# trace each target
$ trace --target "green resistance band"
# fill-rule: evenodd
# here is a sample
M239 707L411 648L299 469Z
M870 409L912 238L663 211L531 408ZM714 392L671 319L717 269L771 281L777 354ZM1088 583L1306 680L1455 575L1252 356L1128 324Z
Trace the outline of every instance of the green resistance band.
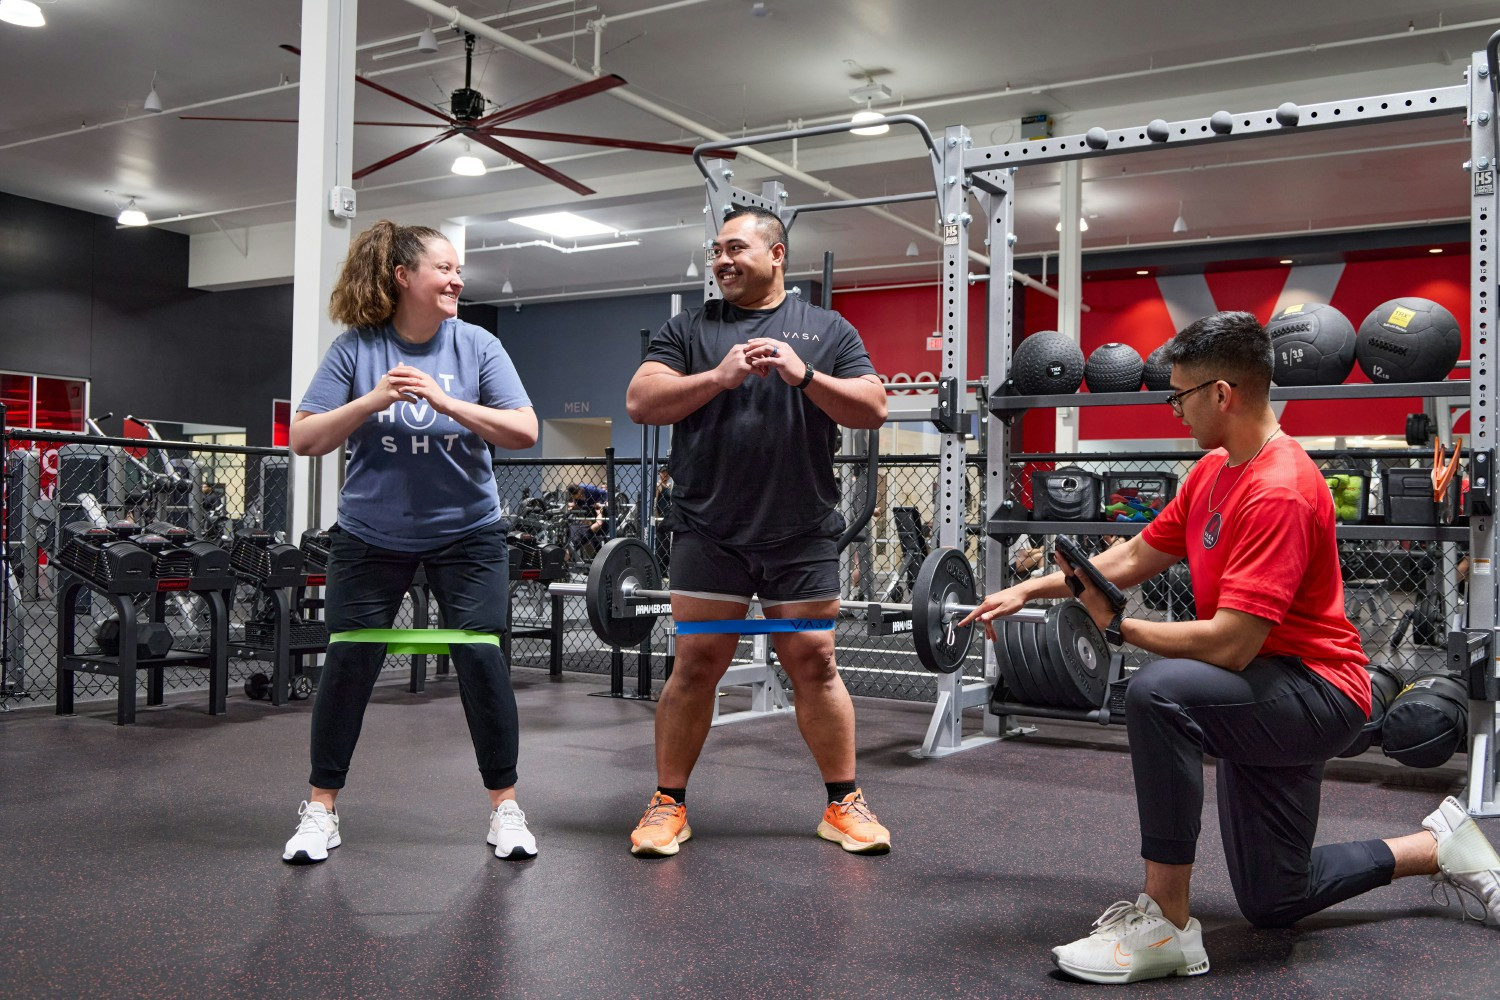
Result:
M499 637L493 634L473 631L452 629L362 629L331 634L328 643L347 642L385 643L388 654L448 654L450 644L479 644L500 645Z

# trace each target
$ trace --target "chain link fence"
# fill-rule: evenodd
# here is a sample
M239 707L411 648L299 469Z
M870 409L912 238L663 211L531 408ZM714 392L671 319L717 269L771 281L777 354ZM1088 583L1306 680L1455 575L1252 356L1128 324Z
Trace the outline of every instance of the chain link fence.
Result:
M59 608L54 555L71 528L120 520L177 525L226 548L242 529L287 530L289 460L285 450L12 432L6 433L7 659L3 692L13 704L47 704L55 700ZM546 588L555 579L585 583L592 557L609 537L630 536L650 541L670 583L670 539L654 531L669 500L669 477L633 459L510 459L495 463L498 496L511 527L515 579L511 592L512 658L516 665L545 669L552 665L553 607L562 607L560 661L565 671L610 674L615 653L593 634L581 597L554 603ZM1446 634L1463 610L1467 530L1449 524L1457 500L1444 511L1412 501L1413 482L1425 484L1430 453L1405 450L1311 452L1326 473L1346 523L1340 528L1347 611L1360 630L1368 654L1409 676L1442 668ZM935 542L936 455L882 457L874 484L874 516L841 555L842 591L849 599L835 631L838 661L847 686L855 694L931 703L937 679L919 664L908 635L869 636L862 601L908 602L918 566ZM1051 567L1051 530L1027 533L1027 518L1058 520L1046 499L1039 514L1037 492L1062 473L1096 485L1095 507L1109 506L1120 490L1141 492L1156 477L1182 477L1197 456L1163 451L1136 455L1016 455L1008 471L1008 504L985 503L983 460L969 461L963 548L985 593L986 510L1006 527L1006 583ZM238 584L230 606L231 692L271 665L245 653L245 623L265 622L270 612L266 596L250 582ZM1129 615L1160 620L1191 618L1195 610L1185 568L1130 591ZM189 592L166 599L162 616L178 650L203 650L208 632L205 601ZM869 486L862 458L841 456L836 461L845 518L862 511ZM78 648L92 648L112 612L108 601L86 593L75 608ZM654 683L659 690L671 649L670 622L662 618L649 639ZM80 672L75 682L78 700L113 698L116 680ZM204 670L172 667L163 671L166 690L199 690L207 686ZM1107 545L1113 533L1097 514L1070 527L1086 545ZM522 572L545 550L561 554L561 570L543 574ZM968 679L983 679L985 650L976 641L963 671ZM410 658L391 655L385 668L407 674ZM414 611L408 598L395 625L409 628ZM625 673L637 673L636 651L626 651ZM1117 502L1116 515L1150 516ZM751 660L752 640L739 646L737 659ZM1119 525L1122 537L1139 529L1136 522ZM1137 666L1145 656L1135 651L1126 665Z

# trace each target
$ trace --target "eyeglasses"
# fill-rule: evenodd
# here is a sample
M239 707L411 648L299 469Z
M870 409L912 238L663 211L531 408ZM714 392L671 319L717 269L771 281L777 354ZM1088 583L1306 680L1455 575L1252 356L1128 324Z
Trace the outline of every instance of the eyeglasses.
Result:
M1202 389L1223 381L1232 388L1237 387L1237 383L1219 379L1213 379L1196 386L1171 395L1165 400L1176 416L1182 416L1183 410L1183 401L1192 394Z

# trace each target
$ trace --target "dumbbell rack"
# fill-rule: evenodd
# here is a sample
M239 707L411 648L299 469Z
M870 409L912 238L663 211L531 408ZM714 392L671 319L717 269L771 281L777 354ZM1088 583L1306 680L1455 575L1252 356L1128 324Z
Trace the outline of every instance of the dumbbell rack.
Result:
M302 656L323 653L327 646L327 628L321 621L295 623L292 619L292 593L301 594L307 587L322 587L327 579L322 572L307 573L301 553L293 549L298 558L274 566L268 554L265 559L236 558L234 569L239 580L254 587L271 606L272 613L267 622L245 622L240 640L232 647L232 655L242 659L267 661L272 664L270 699L272 705L279 706L289 701L294 656L300 669ZM244 538L236 539L236 545L242 545Z
M228 678L228 596L235 582L232 576L173 577L120 581L95 580L59 566L56 715L74 714L74 681L77 671L117 677L116 725L133 725L136 713L136 671L147 670L147 705L158 705L164 702L163 670L168 667L206 667L209 672L209 715L225 713ZM137 654L137 627L139 611L149 606L152 622L163 622L165 600L170 593L198 593L209 607L209 646L203 651L169 650L164 657L141 658ZM120 651L117 655L78 652L76 618L78 595L87 591L111 602L120 623Z

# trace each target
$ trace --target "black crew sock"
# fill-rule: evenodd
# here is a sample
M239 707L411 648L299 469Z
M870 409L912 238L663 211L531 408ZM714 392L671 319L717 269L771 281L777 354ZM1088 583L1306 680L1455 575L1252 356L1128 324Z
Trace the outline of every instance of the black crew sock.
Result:
M663 795L671 797L677 804L685 804L685 796L686 792L685 788L669 788L659 785L656 790Z
M847 796L857 790L857 781L852 779L847 781L833 782L825 782L829 804L840 802Z

